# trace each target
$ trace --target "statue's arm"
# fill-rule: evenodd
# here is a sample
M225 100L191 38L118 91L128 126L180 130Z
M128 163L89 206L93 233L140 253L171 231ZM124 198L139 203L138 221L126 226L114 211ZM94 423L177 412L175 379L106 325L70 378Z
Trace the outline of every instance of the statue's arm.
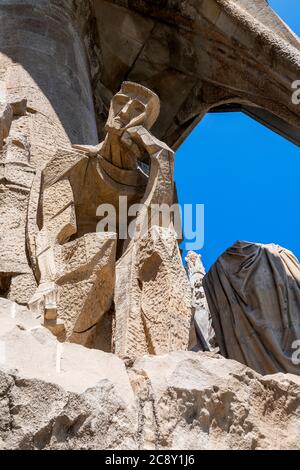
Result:
M142 148L147 151L150 157L158 157L163 154L164 155L168 154L172 156L175 154L166 144L155 137L143 126L135 126L137 127L128 128L125 133L122 139L124 141L128 140L128 135L131 140L135 144L140 148Z
M149 154L151 161L150 175L144 198L144 203L149 204L167 204L171 206L174 200L174 181L173 177L174 171L174 152L163 142L162 142L155 137L146 129L142 126L139 126L127 129L127 133L136 146L143 151Z
M40 280L37 290L29 303L31 310L37 313L41 311L43 304L44 311L50 310L54 311L56 307L56 293L55 280L59 272L60 267L57 261L56 251L59 246L69 240L72 235L76 233L76 222L73 191L69 179L66 177L57 181L50 186L43 189L41 196L42 227L36 237L36 256L40 274Z
M78 145L76 144L72 145L72 149L73 147L74 149L84 153L87 155L93 156L98 155L102 147L103 143L102 142L97 145L94 146L90 145Z

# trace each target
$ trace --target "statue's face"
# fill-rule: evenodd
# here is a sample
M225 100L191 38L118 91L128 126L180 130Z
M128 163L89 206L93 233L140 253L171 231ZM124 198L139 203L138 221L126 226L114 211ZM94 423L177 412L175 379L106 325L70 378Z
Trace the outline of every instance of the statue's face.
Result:
M128 128L140 125L144 125L147 117L147 112L148 96L137 95L134 91L127 91L126 94L121 91L114 96L112 100L108 119L106 125L106 130L109 132L115 133L120 135Z

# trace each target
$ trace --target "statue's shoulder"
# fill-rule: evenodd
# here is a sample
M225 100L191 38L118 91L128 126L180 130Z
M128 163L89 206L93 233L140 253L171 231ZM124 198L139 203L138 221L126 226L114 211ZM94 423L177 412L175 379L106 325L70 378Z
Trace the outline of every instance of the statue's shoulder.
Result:
M63 149L58 150L56 154L46 165L42 170L44 187L52 186L56 182L62 178L67 177L75 168L79 169L80 166L87 164L89 158L87 154L78 150L73 150L72 148L67 150Z

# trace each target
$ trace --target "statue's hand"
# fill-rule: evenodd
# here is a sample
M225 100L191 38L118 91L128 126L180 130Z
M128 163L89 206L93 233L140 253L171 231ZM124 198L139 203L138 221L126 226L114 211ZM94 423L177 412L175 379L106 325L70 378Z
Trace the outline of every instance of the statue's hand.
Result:
M134 141L130 133L126 130L122 135L121 140L122 144L133 154L135 158L138 158L140 156L141 152L138 146Z
M142 126L135 126L137 127L128 128L126 131L132 141L136 143L136 144L150 155L153 155L162 150L165 150L173 153L171 149L165 144L154 137L147 129Z
M99 153L100 147L100 145L93 146L87 145L79 145L75 144L77 145L72 145L72 149L73 148L80 151L85 153L87 155L91 156L95 156Z

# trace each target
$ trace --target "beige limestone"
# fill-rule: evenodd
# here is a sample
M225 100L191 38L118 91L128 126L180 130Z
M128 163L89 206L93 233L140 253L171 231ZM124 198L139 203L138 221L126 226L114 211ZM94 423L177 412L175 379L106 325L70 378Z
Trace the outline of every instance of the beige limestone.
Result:
M124 248L124 253L118 261L116 268L116 284L114 300L115 308L115 322L114 351L122 357L133 357L148 353L155 354L175 350L184 350L188 348L188 340L191 321L191 299L190 288L182 264L172 220L166 220L157 221L152 209L154 205L171 207L175 197L173 175L173 152L163 143L150 134L146 127L137 126L128 129L129 138L136 142L141 149L149 155L150 163L150 171L149 180L143 197L140 202L143 206L134 223L134 233L132 238ZM151 126L155 120L149 117ZM152 113L157 117L158 109ZM167 328L168 335L164 334Z
M7 300L0 299L0 347L1 351L0 360L2 370L18 370L20 374L28 378L42 380L59 385L69 391L80 394L93 387L101 380L113 382L118 394L123 399L125 404L130 405L133 399L133 395L123 362L114 355L97 350L88 349L79 345L67 343L62 344L45 328L39 322L27 309Z
M4 1L0 3L0 103L0 278L0 294L24 304L28 302L36 289L37 273L31 269L35 268L33 260L34 237L38 232L33 214L28 214L29 201L33 196L33 192L39 194L38 175L40 170L56 153L58 149L63 149L77 142L96 142L97 136L91 86L89 80L88 65L82 39L78 36L74 7L71 1L64 2L63 9L60 0L38 2L34 0L26 0L21 2ZM27 214L29 215L31 226L27 223Z
M292 252L275 244L259 244L243 241L238 241L222 254L212 266L204 279L204 287L210 310L218 344L221 352L224 356L241 362L262 374L284 372L300 375L299 347L300 329L300 313L299 309L300 289L300 264Z
M27 100L19 97L9 97L4 91L4 102L1 106L0 117L0 229L1 236L0 255L0 291L4 294L20 303L26 304L30 295L35 289L36 283L26 257L26 237L24 232L26 221L27 206L30 189L34 176L34 170L29 161L29 144L27 136L24 131L27 109Z
M205 269L203 264L201 255L191 251L189 251L185 259L186 263L186 269L190 283L192 292L192 302L193 322L191 331L189 349L196 351L211 351L215 349L217 345L210 312L203 286L203 279L205 275Z
M173 449L182 450L205 449L299 449L299 377L289 374L277 374L263 377L240 363L222 357L213 353L175 352L157 356L145 356L126 369L122 361L114 355L72 344L57 342L56 338L33 318L27 309L6 300L0 300L0 449L151 449Z
M38 281L38 288L29 302L30 310L62 341L77 342L86 346L108 349L123 357L134 357L146 353L158 354L164 352L187 349L191 319L190 289L180 256L172 216L170 220L161 219L152 214L151 209L154 204L171 206L175 198L173 152L165 144L154 137L149 131L159 115L159 99L154 92L138 84L124 81L119 92L113 97L106 125L107 133L103 142L95 146L75 145L67 151L59 152L45 167L38 178L41 188L37 203L35 184L30 204L28 221L31 231L31 256ZM143 207L125 228L128 232L127 239L123 240L120 235L120 226L113 227L118 233L101 231L96 234L98 208L102 204L112 204L120 221L120 210L119 196L126 196L127 204L140 203ZM102 321L112 325L101 335L100 325ZM150 168L149 175L142 168ZM133 227L130 234L129 226Z
M121 82L126 79L141 83L155 91L161 97L161 113L154 130L156 136L167 143L173 150L177 148L207 112L221 105L230 109L232 104L238 104L244 112L299 144L300 109L291 102L291 82L299 79L300 55L299 39L264 0L167 0L163 2L111 0L93 0L98 28L98 45L103 59L93 71L97 77L97 84L94 88L95 101L108 107L110 98ZM98 125L103 133L105 118L101 113L98 117ZM110 24L107 29L103 24Z
M114 348L116 354L125 358L131 358L145 354L160 354L177 350L187 350L189 345L189 335L192 319L190 287L181 260L174 229L154 226L139 240L133 243L118 262L116 269L116 281L115 298L116 318Z
M299 448L299 379L289 373L263 377L240 364L212 353L177 352L188 347L193 305L190 286L182 265L173 224L158 223L148 215L151 204L172 203L176 198L173 176L174 151L208 110L229 109L234 105L299 144L300 109L291 101L291 83L299 78L300 68L299 40L263 0L165 0L162 7L152 1L96 0L0 0L0 397L0 446L7 449L123 448L178 449L241 448L246 449ZM128 205L143 202L145 206L133 222L134 239L128 243L107 232L98 237L95 232L99 220L96 210L100 203L111 203L119 214L119 195L128 197ZM120 359L105 352L113 349L118 355L127 359L128 373ZM62 343L40 324L40 320L54 332ZM35 317L23 306L29 303L35 312ZM148 230L142 231L147 220Z
M8 137L13 117L13 110L10 104L8 103L1 103L0 106L0 149L2 149L4 140Z

